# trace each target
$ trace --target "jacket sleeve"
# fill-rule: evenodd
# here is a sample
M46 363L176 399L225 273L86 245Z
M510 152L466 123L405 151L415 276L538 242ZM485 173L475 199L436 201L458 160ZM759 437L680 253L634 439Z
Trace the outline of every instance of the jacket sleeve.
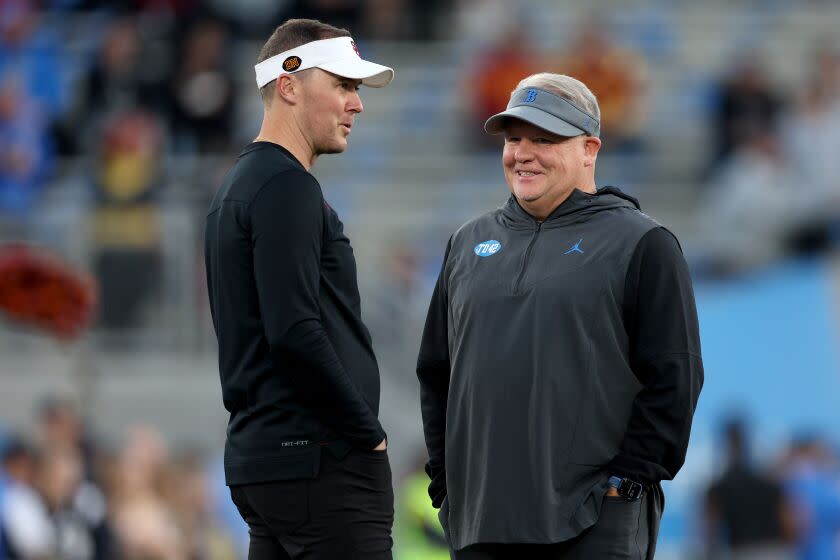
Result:
M324 221L324 202L320 187L314 177L302 171L293 170L281 173L263 186L249 207L254 273L265 334L274 361L292 360L301 366L297 370L306 372L306 379L291 380L298 389L307 392L313 402L318 402L317 412L325 424L358 447L373 449L384 439L385 434L376 416L346 372L329 339L321 320L319 297L321 255Z
M625 435L618 454L610 464L610 473L649 484L674 477L684 463L692 420L704 377L700 346L698 319L689 271L676 238L665 228L658 227L645 234L636 247L628 268L625 287L624 321L629 337L629 355L631 368L643 387L635 399Z
M429 494L435 507L440 507L446 495L445 448L445 432L448 394L450 377L450 361L448 341L448 301L445 276L445 269L451 245L451 238L446 249L442 267L434 289L427 316L417 363L417 374L420 384L421 408L425 440L429 456L426 471L431 479Z

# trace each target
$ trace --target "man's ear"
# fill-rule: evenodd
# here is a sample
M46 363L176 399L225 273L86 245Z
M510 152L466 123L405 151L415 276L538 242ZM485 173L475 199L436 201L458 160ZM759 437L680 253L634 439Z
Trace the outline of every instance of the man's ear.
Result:
M602 144L600 138L592 136L584 136L584 167L590 167L594 166L599 151Z
M300 80L296 77L289 74L283 74L278 77L275 83L275 96L286 101L287 103L294 104L298 102L301 87Z

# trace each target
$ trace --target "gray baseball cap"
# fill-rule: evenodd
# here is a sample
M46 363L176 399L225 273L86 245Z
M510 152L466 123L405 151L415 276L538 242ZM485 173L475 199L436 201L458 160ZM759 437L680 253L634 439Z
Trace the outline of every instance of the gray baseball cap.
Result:
M504 132L506 118L515 118L526 122L559 136L571 137L586 134L593 136L599 136L600 130L600 122L593 116L565 98L545 89L533 87L525 87L514 91L508 104L506 110L491 117L486 121L484 127L486 132L492 134L499 134Z

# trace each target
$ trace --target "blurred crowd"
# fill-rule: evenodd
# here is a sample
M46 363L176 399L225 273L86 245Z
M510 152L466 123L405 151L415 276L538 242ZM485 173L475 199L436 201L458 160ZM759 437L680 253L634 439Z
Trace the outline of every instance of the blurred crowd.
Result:
M780 66L765 47L776 38L744 24L729 50L714 51L724 36L703 37L716 59L688 70L682 62L707 53L686 53L678 22L679 2L636 0L625 14L559 13L548 0L247 0L0 0L0 242L23 239L58 245L80 224L70 219L54 234L44 204L51 194L58 197L50 212L81 205L88 248L84 262L99 280L100 326L109 332L142 326L150 302L176 276L189 287L176 296L206 303L199 243L180 277L165 260L170 192L177 188L192 194L188 231L200 232L207 197L236 153L257 132L260 106L250 70L258 45L287 17L315 17L350 29L362 43L380 41L414 45L411 72L403 72L396 59L397 80L383 95L398 98L398 121L367 120L342 164L347 188L379 176L373 163L407 155L402 143L377 140L396 127L400 141L420 137L414 156L426 162L456 156L447 204L426 210L430 218L423 235L390 236L381 256L381 270L360 270L360 280L376 287L363 305L384 373L415 383L411 365L445 239L434 216L451 214L463 201L455 191L471 182L456 173L481 174L491 157L498 168L498 139L481 133L484 120L505 106L510 92L523 76L543 70L571 74L588 84L600 100L604 146L598 165L600 185L613 181L646 201L645 186L665 182L693 205L681 211L697 221L684 234L686 254L695 274L727 275L753 269L785 256L836 249L840 243L840 50L835 36L802 38L809 43L793 68ZM71 401L50 399L42 403L30 432L3 435L0 480L0 559L241 559L248 538L226 493L214 454L167 442L163 434L145 426L134 428L114 443L92 435ZM709 559L840 559L840 463L835 449L817 436L800 436L775 460L753 463L744 427L736 422L726 428L727 462L700 501L700 555ZM426 477L420 470L399 484L395 535L398 560L448 558L436 516L425 494ZM739 22L800 10L802 2L755 1L736 6L756 11ZM419 57L432 42L448 57ZM383 171L380 181L397 190L401 182ZM209 321L198 312L186 331ZM373 142L377 151L365 152L363 142Z
M0 560L234 560L246 557L248 532L229 500L217 458L187 446L170 449L160 432L145 426L131 427L117 445L91 434L72 400L50 396L40 404L31 432L21 436L5 433L0 441ZM724 424L717 472L696 500L696 545L683 557L713 560L840 560L840 457L830 441L817 434L800 434L783 449L756 460L745 421L739 417ZM421 466L400 480L396 480L395 559L400 560L431 560L448 558L448 547L426 491L428 479Z
M498 148L498 139L483 133L483 124L489 117L505 107L512 91L521 79L534 73L547 71L570 75L586 83L598 99L601 115L601 127L604 153L640 153L643 143L647 78L647 62L643 53L628 42L612 39L614 35L604 19L593 15L582 20L576 27L568 42L559 47L543 48L538 45L533 35L528 33L526 23L517 20L503 23L498 34L486 33L484 41L478 41L469 70L462 86L469 101L464 109L465 115L464 129L479 147Z
M701 124L694 123L690 114L678 115L675 123L652 123L648 117L655 99L650 82L651 69L663 73L661 57L672 56L673 45L646 51L640 41L633 41L628 32L621 34L604 16L592 16L573 25L568 41L559 47L540 46L523 21L505 22L497 34L487 34L474 50L472 66L465 79L464 131L475 146L498 151L498 140L482 133L482 123L506 104L510 92L523 77L542 69L571 75L587 83L598 98L602 113L602 146L599 162L599 185L604 179L622 181L624 187L638 187L643 194L645 183L661 182L651 161L656 155L679 160L683 151L692 153L673 188L686 188L695 183L703 189L699 206L691 211L698 225L688 236L697 248L687 254L695 274L726 275L750 270L792 254L816 252L840 246L840 104L840 44L834 36L819 37L809 48L796 80L784 82L760 42L746 48L739 44L730 60L720 61L715 72L701 77L690 95L701 97ZM680 128L701 128L706 132L704 144L685 144ZM655 147L656 140L680 143ZM691 168L697 161L699 170L695 178ZM677 98L681 94L676 88L668 93ZM680 68L670 70L682 79Z
M209 466L213 459L188 446L171 451L161 434L151 428L140 426L132 428L120 443L113 446L91 436L72 401L50 397L40 407L32 435L6 435L0 442L2 465L0 472L0 559L43 560L153 560L231 560L241 557L243 528L237 519L227 514L226 497L223 480Z
M709 169L710 183L706 245L706 250L715 257L715 264L722 269L743 269L793 253L810 253L838 246L840 230L840 123L840 50L836 44L826 42L814 46L803 77L792 91L787 92L776 85L771 66L759 53L748 53L736 60L731 71L717 86L714 118L715 148Z
M423 40L432 37L432 17L445 0L422 2L415 0L252 0L245 10L240 4L217 0L2 0L0 10L0 217L23 217L35 206L40 192L63 157L96 155L99 160L92 178L95 196L105 204L120 205L150 200L161 183L159 158L168 155L230 154L241 145L234 124L242 87L234 81L247 69L247 64L238 66L236 46L245 41L263 41L278 23L289 17L316 17L353 30L359 39Z
M643 197L645 185L668 183L680 191L703 190L696 208L684 210L697 222L686 237L689 261L696 273L727 274L757 267L792 252L813 251L837 246L840 211L840 45L830 36L813 45L794 82L781 80L755 37L747 48L734 44L735 57L719 61L698 77L681 66L678 8L640 0L631 19L606 13L580 11L564 20L559 34L539 32L541 20L552 21L547 4L533 1L519 7L497 0L249 0L248 9L223 0L4 0L0 5L0 239L23 238L46 243L66 241L69 229L85 226L86 260L99 279L102 293L101 325L114 330L142 323L144 305L161 292L164 276L165 217L174 191L188 194L193 231L198 232L207 198L239 149L252 138L259 120L259 106L250 71L255 48L277 23L290 16L318 17L350 28L361 42L396 41L422 48L427 40L450 45L451 61L428 60L428 76L457 65L456 82L443 91L409 91L404 119L457 128L457 143L425 142L426 150L456 150L462 172L476 165L473 155L496 154L498 138L482 134L483 121L506 104L509 93L522 77L542 69L572 75L587 83L600 100L604 144L599 162L599 184L616 183ZM51 233L41 206L47 191L67 197L55 206L66 212L75 205L85 216L83 224L70 221ZM687 96L700 99L694 117L677 107L663 123L661 104ZM405 156L401 146L374 143L374 153L384 161ZM458 120L436 118L447 97L457 98ZM681 145L684 129L700 130L701 145ZM685 161L675 175L662 174L662 162ZM445 137L446 130L431 131L431 137ZM371 121L366 126L383 128L388 124ZM414 155L436 157L433 151Z
M212 186L236 152L254 135L251 126L260 115L247 113L238 129L236 119L251 108L251 81L240 83L253 62L254 52L240 65L238 46L249 41L263 42L275 25L289 17L314 17L352 28L360 39L422 39L430 37L435 3L400 0L365 2L354 0L254 0L245 11L237 4L219 0L129 0L117 1L73 0L3 0L0 4L0 239L22 239L49 244L66 239L66 230L50 236L40 205L50 185L69 192L68 177L80 177L81 187L73 191L67 208L82 208L89 264L99 280L102 300L100 323L111 330L138 325L145 304L158 293L165 274L162 259L164 199L179 175L195 167L213 177L205 183L196 181L186 187L196 201L195 213L199 216ZM214 156L224 160L217 168L205 169Z

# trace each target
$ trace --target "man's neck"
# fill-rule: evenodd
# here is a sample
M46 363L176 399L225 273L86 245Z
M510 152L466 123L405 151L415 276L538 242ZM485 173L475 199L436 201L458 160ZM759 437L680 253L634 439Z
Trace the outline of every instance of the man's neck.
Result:
M588 181L581 186L572 188L561 197L547 205L540 201L535 204L531 204L524 201L518 201L521 207L537 221L542 222L570 197L574 190L579 190L588 193L593 194L598 191L593 179L591 182Z
M294 118L282 119L269 115L267 111L264 116L261 128L254 141L264 141L277 144L288 150L308 171L313 166L318 156L317 156L297 125Z

